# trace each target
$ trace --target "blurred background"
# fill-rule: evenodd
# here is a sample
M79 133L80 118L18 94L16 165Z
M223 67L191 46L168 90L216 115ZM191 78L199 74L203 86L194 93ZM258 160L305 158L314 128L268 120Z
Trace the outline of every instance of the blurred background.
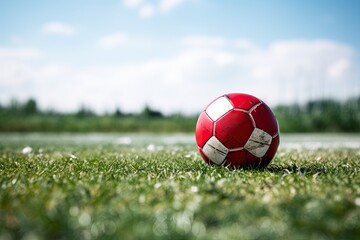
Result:
M213 1L209 0L109 0L105 1L85 0L72 1L16 0L14 1L0 1L0 131L72 131L129 132L135 131L192 132L199 112L214 98L227 92L243 92L257 96L273 108L283 132L360 132L360 13L360 2L355 0L250 1L246 0Z

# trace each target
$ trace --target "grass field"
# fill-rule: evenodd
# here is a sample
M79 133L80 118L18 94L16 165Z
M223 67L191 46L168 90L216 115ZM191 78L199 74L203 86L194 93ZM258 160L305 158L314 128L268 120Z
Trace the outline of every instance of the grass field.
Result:
M161 146L141 144L137 145L128 144L90 143L60 141L32 140L13 140L8 136L0 136L0 239L266 239L357 239L360 235L360 150L355 148L323 149L291 149L281 148L272 163L265 169L243 169L235 170L219 167L211 167L204 164L197 153L194 144L184 143ZM33 149L32 153L24 155L21 151L25 145L30 145Z

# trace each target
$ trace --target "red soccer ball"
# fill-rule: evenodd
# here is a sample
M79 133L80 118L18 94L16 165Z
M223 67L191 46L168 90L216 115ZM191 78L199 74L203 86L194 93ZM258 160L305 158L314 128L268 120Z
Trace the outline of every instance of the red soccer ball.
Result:
M196 141L198 149L202 157L208 164L212 164L236 167L259 166L267 166L273 158L279 145L279 130L277 121L272 111L266 104L256 97L247 94L237 93L231 93L219 97L210 103L199 116L196 127Z

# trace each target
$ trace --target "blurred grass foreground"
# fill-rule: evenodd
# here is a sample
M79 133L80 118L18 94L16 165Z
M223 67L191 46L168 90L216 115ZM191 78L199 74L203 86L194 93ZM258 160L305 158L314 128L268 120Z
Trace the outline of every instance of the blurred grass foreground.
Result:
M235 170L224 167L213 167L205 164L197 153L193 144L168 146L162 149L101 144L85 145L68 143L62 140L57 143L50 142L45 135L41 141L9 141L5 138L0 138L0 239L315 239L357 239L360 235L360 205L359 150L342 148L308 150L304 151L281 149L267 169L241 169ZM25 142L34 147L33 151L19 151Z
M22 103L14 100L7 105L0 105L0 132L169 132L193 132L197 119L197 115L186 116L179 113L168 115L162 113L147 106L139 113L123 113L120 109L116 109L113 113L109 113L100 115L88 108L82 106L77 112L71 113L61 113L53 110L45 111L40 110L37 105L36 100L30 99ZM356 97L342 102L329 99L311 101L302 105L297 104L277 106L272 108L278 120L281 132L360 132L360 97Z

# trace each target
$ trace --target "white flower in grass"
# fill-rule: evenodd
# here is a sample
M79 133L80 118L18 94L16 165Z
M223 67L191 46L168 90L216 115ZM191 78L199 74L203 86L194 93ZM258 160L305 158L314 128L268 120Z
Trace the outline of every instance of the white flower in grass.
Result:
M33 149L29 146L27 146L22 149L22 153L27 155L28 154L32 153Z

